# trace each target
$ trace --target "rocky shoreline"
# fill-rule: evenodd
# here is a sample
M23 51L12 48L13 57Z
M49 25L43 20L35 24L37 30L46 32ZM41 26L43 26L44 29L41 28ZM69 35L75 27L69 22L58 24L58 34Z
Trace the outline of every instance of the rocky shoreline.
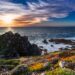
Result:
M42 41L43 43L48 44L48 40L50 42L52 42L56 44L60 44L60 43L72 45L75 45L75 41L69 40L70 39L65 39L59 38L61 39L48 39L50 40L45 39Z
M54 46L53 44L60 45L60 44L64 45L65 47L66 48L60 47L63 49L75 49L75 40L63 39L47 39L49 40L45 39L42 41L42 42L47 45L50 43L54 43L51 45L51 47L55 47ZM65 45L66 45L67 46L65 46ZM42 49L42 46L41 47ZM59 49L60 49L60 48L59 47Z
M58 45L62 43L67 45L71 45L72 46L69 50L68 48L70 47L68 47L65 49L60 48L58 51L54 51L54 52L47 53L47 49L41 49L42 47L41 45L41 48L36 44L33 43L33 44L29 41L27 36L21 36L21 35L17 33L8 32L2 35L0 35L0 74L11 75L22 75L23 72L23 75L47 75L47 72L51 72L56 70L55 69L65 70L64 69L64 67L69 69L75 71L75 48L74 44L75 42L71 40L61 39L52 39L46 40L46 39L41 42L43 42L45 47L49 44L47 43L51 43L51 42L56 44L57 45ZM55 47L55 45L51 44L49 46L54 49ZM41 55L43 50L44 54L45 55ZM50 75L49 73L48 75ZM59 73L59 70L58 71ZM69 70L68 71L69 73Z

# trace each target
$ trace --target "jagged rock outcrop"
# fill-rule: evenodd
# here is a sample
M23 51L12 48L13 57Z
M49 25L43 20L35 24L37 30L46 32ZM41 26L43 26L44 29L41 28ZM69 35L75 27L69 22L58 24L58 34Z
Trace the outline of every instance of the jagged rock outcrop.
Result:
M26 36L21 36L21 35L17 33L13 33L10 31L2 35L0 35L0 55L2 55L6 58L16 57L23 56L37 55L41 55L41 52L37 45L33 44L32 44L28 41L28 37Z
M75 42L74 42L70 40L62 39L50 39L49 42L53 42L57 44L63 43L64 44L71 44L71 45L75 44Z

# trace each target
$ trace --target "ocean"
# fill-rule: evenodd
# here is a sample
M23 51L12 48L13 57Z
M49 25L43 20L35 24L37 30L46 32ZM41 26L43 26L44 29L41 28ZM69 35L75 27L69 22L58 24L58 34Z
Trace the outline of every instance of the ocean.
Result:
M73 37L71 38L75 37L75 27L22 27L20 28L0 28L0 34L2 34L8 31L12 31L12 32L21 34L23 36L27 36L30 37L28 38L32 40L35 39L42 39L55 38L69 38Z
M70 39L72 39L70 40L75 39L75 27L23 27L21 28L0 28L0 35L6 32L11 31L14 33L18 33L23 36L28 36L29 41L33 44L37 44L40 48L41 45L43 48L43 49L47 49L49 52L54 51L56 51L60 48L66 48L67 46L72 47L70 45L58 44L56 44L48 42L48 44L44 44L42 41L45 39L48 39L46 40L53 38L60 38L67 39L65 38ZM54 47L51 47L51 45L54 45Z
M30 40L31 39L42 39L55 38L69 38L73 37L71 38L75 37L75 27L22 27L20 28L0 28L0 34L2 34L8 31L12 31L12 32L21 34L23 36L28 36Z

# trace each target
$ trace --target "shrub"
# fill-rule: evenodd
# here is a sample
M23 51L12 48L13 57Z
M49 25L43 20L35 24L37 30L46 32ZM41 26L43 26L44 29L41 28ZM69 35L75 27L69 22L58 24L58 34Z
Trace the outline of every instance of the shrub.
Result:
M49 63L37 63L29 67L29 70L32 71L42 71L49 70L51 66L51 63L47 62Z
M29 70L32 71L37 71L42 69L43 67L43 63L37 63L29 67Z

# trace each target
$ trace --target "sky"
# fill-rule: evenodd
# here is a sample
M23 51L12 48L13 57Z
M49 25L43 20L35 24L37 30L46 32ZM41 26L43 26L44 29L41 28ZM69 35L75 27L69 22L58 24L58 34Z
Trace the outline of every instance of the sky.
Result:
M0 27L9 27L7 26L16 27L20 27L35 26L75 26L75 0L0 0Z

